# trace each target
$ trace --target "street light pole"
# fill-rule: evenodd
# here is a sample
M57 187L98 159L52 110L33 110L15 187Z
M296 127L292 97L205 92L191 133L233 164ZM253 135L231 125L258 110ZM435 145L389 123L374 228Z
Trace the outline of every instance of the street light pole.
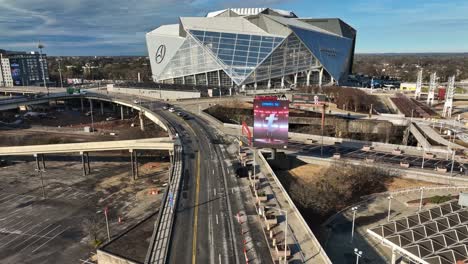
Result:
M391 202L393 198L394 197L390 195L390 196L387 197L388 201L389 201L388 208L388 212L387 221L390 222L391 206Z
M46 83L45 74L44 63L42 55L42 50L44 47L44 45L43 44L39 42L38 46L40 54L41 69L42 73L44 87L47 89L47 95L49 98L49 88L48 88Z
M356 212L358 208L357 205L356 207L352 207L351 209L353 213L352 223L351 238L351 242L353 242L354 235L354 231L355 223Z
M359 264L359 258L361 257L363 252L358 250L356 247L354 250L354 252L356 256L356 264Z
M420 194L420 198L419 211L423 210L422 209L422 205L423 197L424 187L421 187L420 189L421 193Z
M62 75L61 62L62 58L59 58L58 60L59 68L59 72L60 80L61 88L63 88L63 82Z
M424 169L425 153L425 151L424 147L422 147L423 151L422 158L422 162L421 169Z
M450 176L453 176L454 162L455 156L455 152L456 151L452 150L452 160L451 167Z

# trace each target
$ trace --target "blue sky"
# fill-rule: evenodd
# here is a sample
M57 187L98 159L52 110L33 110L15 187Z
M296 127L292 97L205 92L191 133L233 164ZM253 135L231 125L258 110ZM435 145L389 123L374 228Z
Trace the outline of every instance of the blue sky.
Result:
M405 52L468 52L468 0L462 0L287 0L251 0L247 1L225 0L216 1L212 0L0 0L0 48L14 50L33 50L40 39L46 46L45 52L51 55L146 55L145 33L163 24L176 23L179 16L203 16L209 11L231 7L270 7L291 10L301 17L340 17L359 31L356 52L361 53Z

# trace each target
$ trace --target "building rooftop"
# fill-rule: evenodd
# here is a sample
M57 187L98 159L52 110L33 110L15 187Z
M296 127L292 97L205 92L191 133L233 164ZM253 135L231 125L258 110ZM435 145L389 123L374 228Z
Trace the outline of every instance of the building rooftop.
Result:
M216 11L210 12L205 16L208 17L215 17L223 14L227 12L232 12L236 15L242 16L257 15L261 13L274 13L281 16L288 17L297 17L292 11L288 11L279 9L263 8L231 8L227 9L224 9Z

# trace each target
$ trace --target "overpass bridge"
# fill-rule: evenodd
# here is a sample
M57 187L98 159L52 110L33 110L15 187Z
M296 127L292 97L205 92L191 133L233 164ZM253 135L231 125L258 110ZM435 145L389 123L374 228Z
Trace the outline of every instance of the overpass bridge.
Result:
M120 142L118 147L115 142L105 145L101 143L89 145L72 145L66 152L101 150L121 148L122 149L138 149L154 143L153 147L172 149L174 154L172 161L171 178L159 211L146 261L148 263L185 263L189 262L214 263L211 255L222 257L225 263L242 263L242 240L238 236L243 233L240 225L234 225L235 213L243 209L244 197L237 192L241 187L234 176L232 161L226 162L228 154L223 146L214 143L218 137L217 130L202 118L197 117L184 123L178 116L159 110L163 104L153 101L134 103L135 96L116 94L107 95L91 91L84 95L70 95L58 90L47 97L31 99L0 100L0 109L13 109L23 105L29 105L47 103L51 100L63 100L77 98L110 102L135 109L165 129L172 138L178 137L176 133L181 135L180 139L172 142L167 138L160 141L142 140L130 142ZM314 251L311 256L302 243L311 243L309 238L307 241L296 241L300 253L308 256L304 262L312 263L318 259L324 259L319 263L330 263L327 256L318 243L312 243ZM32 149L17 147L9 150L9 154L28 155L52 153L68 146L31 146ZM189 194L183 199L183 208L178 208L177 194L183 180L183 190ZM314 235L304 227L295 227L289 236L293 237L300 233L308 233L314 240ZM258 258L268 263L271 256L259 253ZM190 178L182 177L182 167L191 174ZM210 198L210 187L219 191L214 193L215 198ZM261 240L255 241L255 246L266 242L263 234ZM108 254L98 249L98 257ZM294 206L290 212L301 214ZM216 214L216 225L212 223ZM252 254L252 250L247 253L244 249L244 254ZM185 151L187 155L180 155ZM43 89L37 92L44 93ZM194 155L195 159L187 154Z
M77 143L58 144L38 145L18 146L0 147L0 156L16 156L27 155L48 154L92 152L108 151L127 150L165 150L172 151L176 143L173 139L166 138L155 138L136 140L108 141Z

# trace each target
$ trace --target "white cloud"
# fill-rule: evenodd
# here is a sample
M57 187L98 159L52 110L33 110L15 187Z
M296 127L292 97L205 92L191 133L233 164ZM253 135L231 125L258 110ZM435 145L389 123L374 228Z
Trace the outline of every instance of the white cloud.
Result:
M0 0L1 11L0 20L0 48L10 48L34 47L32 43L41 40L49 47L64 50L71 48L107 45L122 46L122 53L128 44L133 51L135 45L140 45L144 51L145 43L144 34L162 24L177 22L178 16L198 16L203 15L210 11L223 8L227 6L237 6L241 5L238 1L230 0L110 0L103 1L95 0ZM279 3L279 0L253 0L247 3L251 6L268 6ZM53 50L48 51L53 54Z

